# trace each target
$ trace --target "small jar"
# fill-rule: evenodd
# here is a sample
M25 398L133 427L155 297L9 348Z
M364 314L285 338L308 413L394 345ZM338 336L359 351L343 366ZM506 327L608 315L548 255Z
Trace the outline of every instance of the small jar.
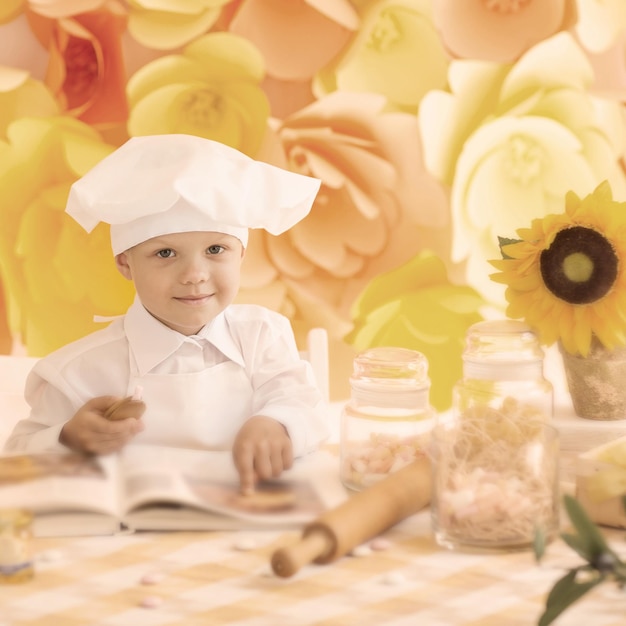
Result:
M25 582L33 578L34 573L33 552L32 515L29 511L18 509L0 509L0 584L15 584Z
M482 549L521 549L530 547L538 531L549 541L558 530L558 474L559 456L558 433L550 423L553 415L553 386L543 377L543 352L534 333L523 323L510 320L480 322L469 328L463 358L463 377L454 388L451 416L441 419L434 430L432 439L433 487L431 510L435 540L442 546L452 548L466 547Z
M551 422L553 415L553 385L543 376L544 353L535 334L525 323L512 320L494 320L476 323L468 329L463 359L463 377L453 388L452 413L457 418L465 418L475 413L483 415L486 411L495 418L502 415L512 419L540 419L545 422Z
M353 364L353 373L350 379L351 397L344 407L341 418L340 449L340 479L347 488L358 491L380 480L389 474L405 466L427 451L434 413L429 400L430 383L427 358L418 351L393 347L376 347L357 354Z

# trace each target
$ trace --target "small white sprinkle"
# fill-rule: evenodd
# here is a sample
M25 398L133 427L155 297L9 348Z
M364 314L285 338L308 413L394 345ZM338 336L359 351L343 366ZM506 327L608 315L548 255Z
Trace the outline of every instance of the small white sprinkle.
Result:
M40 552L37 556L37 560L44 562L59 562L63 557L63 553L59 550L51 549Z
M157 572L151 572L153 573L148 573L143 576L140 581L142 585L154 585L159 583L165 578L164 574Z
M406 580L405 576L401 572L389 572L383 577L382 582L387 585L392 586L396 586L401 584L405 582Z
M369 544L371 549L375 551L382 551L386 550L390 548L393 543L387 539L382 537L378 537Z
M367 545L360 545L356 547L351 551L351 555L355 557L364 557L369 555L372 553L372 549Z
M140 605L141 607L150 609L157 608L163 603L163 599L159 596L146 596L141 600Z
M254 540L247 538L243 538L236 541L233 546L235 550L242 551L248 551L253 550L258 546Z

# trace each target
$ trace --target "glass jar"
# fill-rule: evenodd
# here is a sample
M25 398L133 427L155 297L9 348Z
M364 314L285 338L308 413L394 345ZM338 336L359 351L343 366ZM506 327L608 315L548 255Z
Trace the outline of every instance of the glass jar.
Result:
M483 414L487 411L495 417L502 414L511 418L539 419L550 423L553 416L553 385L543 376L544 355L536 335L525 323L512 320L493 320L476 323L468 329L463 359L463 377L453 388L452 411L455 418L464 418L474 413Z
M33 578L34 572L33 553L32 514L28 511L20 509L0 509L0 584L13 584L25 582Z
M351 397L344 407L341 418L340 447L340 479L347 488L358 491L376 482L413 461L417 456L425 453L433 423L434 413L429 400L430 380L428 376L428 362L424 355L414 350L392 347L377 347L364 351L356 356L353 363L353 372L350 378Z
M432 436L433 488L431 510L435 540L444 547L470 547L488 549L530 548L538 531L549 541L558 530L558 474L559 456L558 431L550 424L553 413L553 386L543 377L543 352L534 333L522 322L500 320L480 322L468 330L463 358L463 377L454 388L451 414L439 421Z

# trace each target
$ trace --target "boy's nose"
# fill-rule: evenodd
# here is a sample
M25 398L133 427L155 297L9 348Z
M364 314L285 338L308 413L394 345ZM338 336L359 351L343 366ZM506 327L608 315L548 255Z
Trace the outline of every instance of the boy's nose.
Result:
M188 284L194 284L204 282L208 279L210 274L209 269L209 265L206 261L193 259L184 266L181 277L181 282Z

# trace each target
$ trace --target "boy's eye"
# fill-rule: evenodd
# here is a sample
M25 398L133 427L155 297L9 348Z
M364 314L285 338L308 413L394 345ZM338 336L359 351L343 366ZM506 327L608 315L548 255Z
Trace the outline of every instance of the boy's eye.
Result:
M212 245L207 248L207 250L211 255L220 254L226 249L223 246L219 245Z
M157 252L157 256L158 256L162 258L168 258L172 257L176 253L171 249L162 249Z

